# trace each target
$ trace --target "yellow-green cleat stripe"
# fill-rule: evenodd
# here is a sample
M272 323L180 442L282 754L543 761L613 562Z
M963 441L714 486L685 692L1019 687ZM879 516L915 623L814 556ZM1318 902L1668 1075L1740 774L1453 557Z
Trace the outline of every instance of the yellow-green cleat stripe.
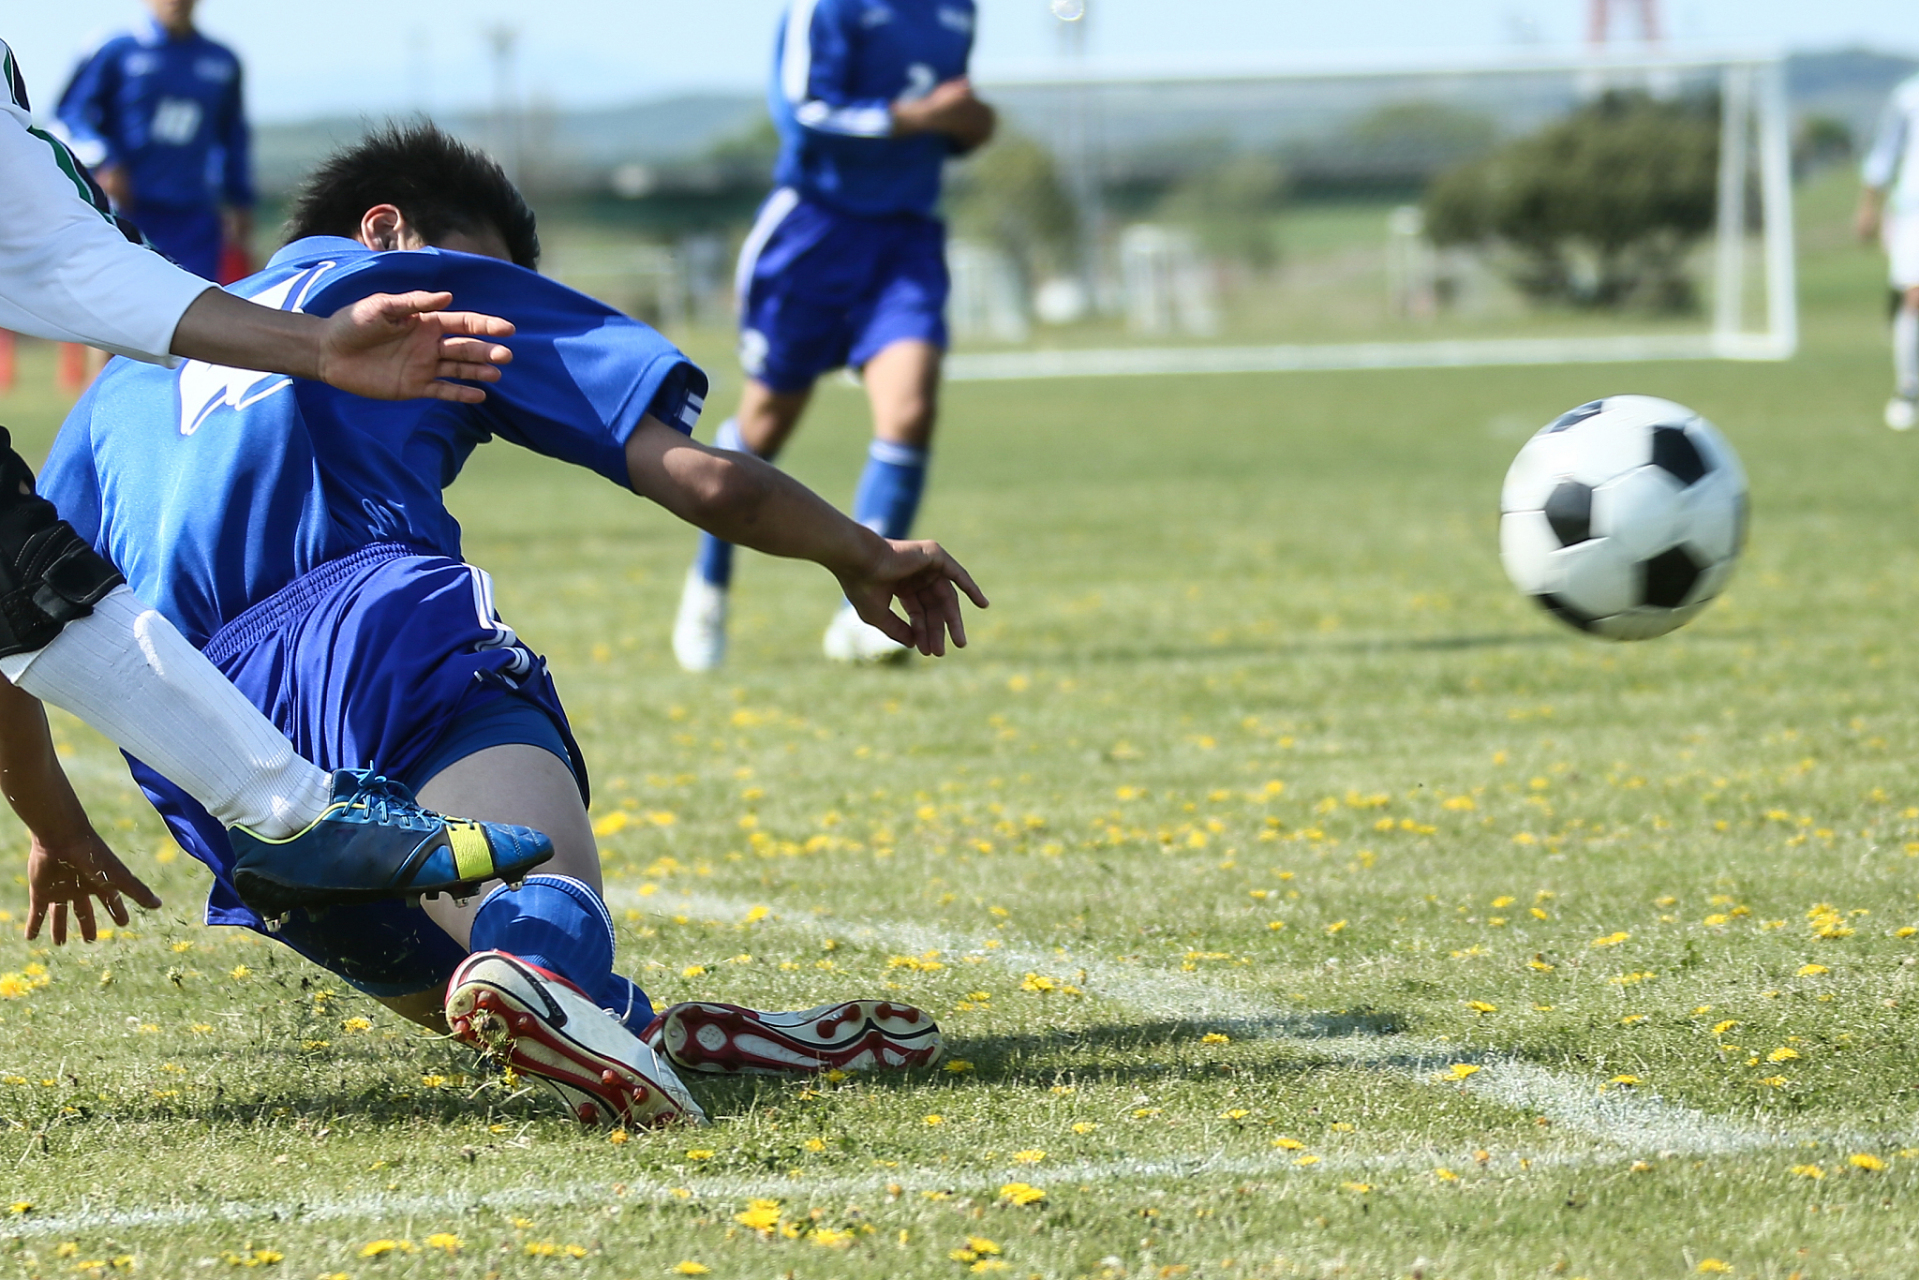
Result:
M446 829L454 858L456 873L463 880L480 882L494 876L494 864L490 845L484 830L478 823L448 819Z

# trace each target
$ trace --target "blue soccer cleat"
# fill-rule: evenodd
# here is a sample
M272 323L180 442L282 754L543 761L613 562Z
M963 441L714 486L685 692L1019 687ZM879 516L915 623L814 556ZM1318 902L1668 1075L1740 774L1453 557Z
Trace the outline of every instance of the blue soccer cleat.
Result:
M339 770L332 773L332 805L307 828L285 839L270 840L237 825L228 832L237 856L232 878L240 898L269 921L297 908L316 908L398 898L471 895L487 880L517 881L554 855L549 837L523 826L447 817L422 807L405 785L367 770Z

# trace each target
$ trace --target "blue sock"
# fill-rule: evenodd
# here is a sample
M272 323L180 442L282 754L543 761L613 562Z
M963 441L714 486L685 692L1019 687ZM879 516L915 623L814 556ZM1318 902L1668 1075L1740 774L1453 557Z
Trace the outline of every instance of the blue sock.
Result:
M729 587L732 573L734 546L710 534L702 533L695 564L702 578L711 585L722 588ZM713 443L715 448L740 452L753 453L745 444L736 419L728 418L719 428Z
M610 914L598 895L584 882L564 875L537 874L527 876L518 890L498 889L488 896L474 917L469 944L472 951L502 950L567 979L598 1003L642 1028L651 1017L651 1006L644 994L628 980L614 973L614 932Z
M922 496L930 454L929 449L876 440L870 446L868 460L861 477L854 501L853 519L890 539L903 539L909 533Z

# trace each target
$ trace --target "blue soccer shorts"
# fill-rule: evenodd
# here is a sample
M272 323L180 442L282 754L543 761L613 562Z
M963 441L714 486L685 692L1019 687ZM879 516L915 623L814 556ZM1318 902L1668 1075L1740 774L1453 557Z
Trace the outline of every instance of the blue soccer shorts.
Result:
M736 281L741 313L740 359L746 373L778 393L809 389L820 375L843 366L858 368L894 342L919 339L944 350L949 340L944 312L950 285L945 259L945 227L938 219L911 213L873 217L843 214L808 200L789 188L780 188L766 201L742 250Z
M179 266L210 281L217 281L224 234L222 217L218 208L170 209L155 207L135 209L132 219L153 245Z
M491 581L474 566L396 545L376 545L319 566L225 625L208 643L204 652L290 739L299 752L323 768L369 768L417 787L456 760L492 746L518 742L551 750L570 766L586 800L586 772L545 665L493 614ZM290 914L273 937L367 994L395 998L443 985L466 952L419 909L395 900ZM230 878L234 857L223 827L173 784L134 760L133 774L182 847L209 867L214 876L206 922L263 929L262 920L239 900Z

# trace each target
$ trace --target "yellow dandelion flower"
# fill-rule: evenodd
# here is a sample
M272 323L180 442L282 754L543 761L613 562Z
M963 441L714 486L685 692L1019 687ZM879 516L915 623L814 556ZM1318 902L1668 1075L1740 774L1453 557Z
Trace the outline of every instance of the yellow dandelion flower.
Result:
M690 1149L685 1152L686 1159L700 1161L712 1159L715 1152L709 1149Z
M1438 1073L1437 1079L1458 1081L1466 1079L1482 1070L1480 1065L1468 1063L1453 1063L1445 1071Z
M1697 1273L1706 1274L1724 1274L1733 1272L1733 1267L1729 1264L1716 1258L1709 1257L1701 1260L1695 1269Z
M675 1273L686 1276L696 1276L709 1274L711 1269L697 1261L685 1260L675 1265L672 1269Z
M1372 1189L1371 1185L1364 1182L1348 1181L1341 1184L1345 1190L1362 1195L1369 1193Z
M1202 1036L1201 1043L1206 1044L1225 1044L1230 1043L1230 1037L1226 1034L1214 1032L1216 1033L1208 1033Z
M944 1119L942 1115L936 1114L928 1114L923 1119L923 1123L928 1126L937 1126L944 1123Z
M1784 1087L1787 1083L1786 1077L1775 1075L1762 1078L1758 1083L1770 1087L1777 1088Z
M810 1234L811 1242L816 1246L828 1248L846 1248L852 1244L855 1237L853 1232L821 1227L813 1230Z
M458 1253L464 1245L461 1239L452 1233L441 1232L428 1235L425 1239L424 1243L427 1247L440 1249L449 1254Z
M946 1072L956 1074L969 1073L975 1070L974 1064L969 1061L957 1059L948 1061L943 1068Z
M1870 1172L1883 1171L1886 1166L1883 1160L1878 1157L1868 1153L1859 1153L1848 1157L1848 1163L1855 1168Z
M1016 1206L1023 1207L1038 1203L1045 1199L1046 1193L1043 1189L1021 1182L1014 1182L1003 1185L1000 1189L1000 1197Z
M1766 1055L1766 1061L1774 1063L1778 1063L1798 1059L1801 1055L1794 1049L1783 1046L1772 1051Z
M398 1248L398 1242L390 1239L380 1239L365 1244L359 1251L359 1256L366 1258L380 1257L393 1252Z
M248 966L241 964L229 971L229 977L235 981L243 980L251 976L252 972Z
M779 1225L781 1214L781 1201L769 1199L753 1199L745 1210L733 1217L735 1222L761 1233L769 1233Z
M1477 1000L1467 1001L1467 1007L1471 1010L1482 1015L1498 1012L1498 1007L1488 1002Z
M1320 1157L1312 1154L1305 1154L1296 1158L1293 1163L1298 1166L1308 1166L1320 1162Z
M1813 1179L1822 1179L1825 1175L1824 1169L1816 1164L1802 1164L1792 1166L1790 1172L1797 1176Z
M1095 1122L1079 1122L1072 1125L1072 1132L1078 1135L1082 1135L1093 1132L1100 1126Z
M1439 1167L1433 1171L1435 1178L1443 1182L1458 1182L1460 1176L1449 1168Z
M1273 1141L1272 1145L1277 1148L1285 1150L1303 1150L1305 1144L1299 1140L1288 1137L1281 1137Z
M1796 976L1815 976L1829 973L1829 967L1814 963L1808 963L1800 967L1796 972Z
M1633 1173L1644 1173L1651 1172L1654 1167L1651 1163L1643 1160L1639 1160L1634 1162L1630 1167L1629 1171Z
M1248 1109L1234 1108L1220 1114L1222 1118L1231 1121L1236 1121L1244 1119L1251 1114Z
M1636 1086L1641 1083L1641 1079L1635 1075L1627 1074L1621 1074L1613 1076L1609 1083L1614 1085L1628 1087Z
M615 1128L608 1135L608 1142L614 1145L621 1145L629 1140L629 1133L623 1128Z
M1047 1154L1044 1150L1036 1149L1028 1149L1013 1153L1011 1158L1016 1162L1024 1164L1035 1164L1044 1160Z
M966 1249L978 1256L995 1256L1001 1253L1000 1245L991 1240L983 1237L969 1236L966 1243Z
M1594 948L1615 946L1629 939L1631 934L1622 930L1593 940L1590 944Z
M1741 1024L1736 1020L1724 1020L1714 1025L1711 1029L1711 1034L1715 1036L1721 1036Z

